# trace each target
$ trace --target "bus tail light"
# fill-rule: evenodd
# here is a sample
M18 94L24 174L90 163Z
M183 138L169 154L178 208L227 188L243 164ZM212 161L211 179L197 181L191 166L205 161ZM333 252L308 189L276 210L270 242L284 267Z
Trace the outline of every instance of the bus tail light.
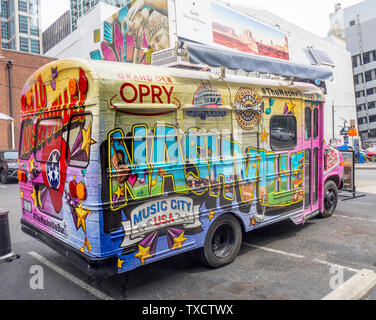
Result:
M77 183L75 181L71 181L69 185L69 189L71 197L76 198L77 198Z
M77 197L81 200L86 200L87 194L85 185L81 182L77 184L76 193L77 193Z
M82 94L86 94L88 90L88 80L86 76L85 75L81 75L79 79L79 85L78 83L79 89L79 90Z
M17 177L19 182L25 182L23 183L27 182L26 172L25 174L25 172L21 170L17 170Z

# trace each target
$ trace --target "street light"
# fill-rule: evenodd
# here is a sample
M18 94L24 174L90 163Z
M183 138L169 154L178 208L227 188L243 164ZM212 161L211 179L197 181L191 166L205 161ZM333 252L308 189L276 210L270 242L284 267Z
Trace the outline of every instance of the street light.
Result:
M12 150L16 149L15 148L15 134L14 129L15 131L14 122L15 120L9 116L5 114L1 113L0 114L0 120L11 121L12 133Z

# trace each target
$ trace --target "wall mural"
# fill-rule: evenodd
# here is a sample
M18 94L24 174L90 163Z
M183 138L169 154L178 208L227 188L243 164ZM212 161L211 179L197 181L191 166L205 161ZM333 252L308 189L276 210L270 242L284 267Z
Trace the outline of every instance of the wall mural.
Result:
M104 31L103 40L100 45L100 49L91 52L90 55L93 60L98 60L115 61L142 64L151 64L151 53L166 49L170 47L169 32L168 9L167 0L159 0L155 1L145 0L137 0L124 7L116 14L104 22Z

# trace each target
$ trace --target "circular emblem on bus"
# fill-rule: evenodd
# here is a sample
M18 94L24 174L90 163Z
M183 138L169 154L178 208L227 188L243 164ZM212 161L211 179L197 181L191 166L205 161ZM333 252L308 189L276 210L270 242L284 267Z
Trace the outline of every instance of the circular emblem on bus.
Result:
M58 150L54 150L50 153L49 157L48 162L46 165L46 173L49 185L54 189L58 189L60 185L60 163L59 165L60 158L60 154Z
M262 118L262 106L263 102L259 95L253 90L249 88L243 87L238 90L235 99L235 116L239 126L245 130L253 130L260 122Z

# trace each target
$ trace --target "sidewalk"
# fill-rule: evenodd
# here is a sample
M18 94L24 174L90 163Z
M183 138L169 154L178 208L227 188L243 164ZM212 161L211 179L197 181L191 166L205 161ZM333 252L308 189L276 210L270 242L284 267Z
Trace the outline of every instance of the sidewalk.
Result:
M361 163L363 164L357 163L355 165L355 169L368 170L376 170L376 162L367 162L365 163Z

